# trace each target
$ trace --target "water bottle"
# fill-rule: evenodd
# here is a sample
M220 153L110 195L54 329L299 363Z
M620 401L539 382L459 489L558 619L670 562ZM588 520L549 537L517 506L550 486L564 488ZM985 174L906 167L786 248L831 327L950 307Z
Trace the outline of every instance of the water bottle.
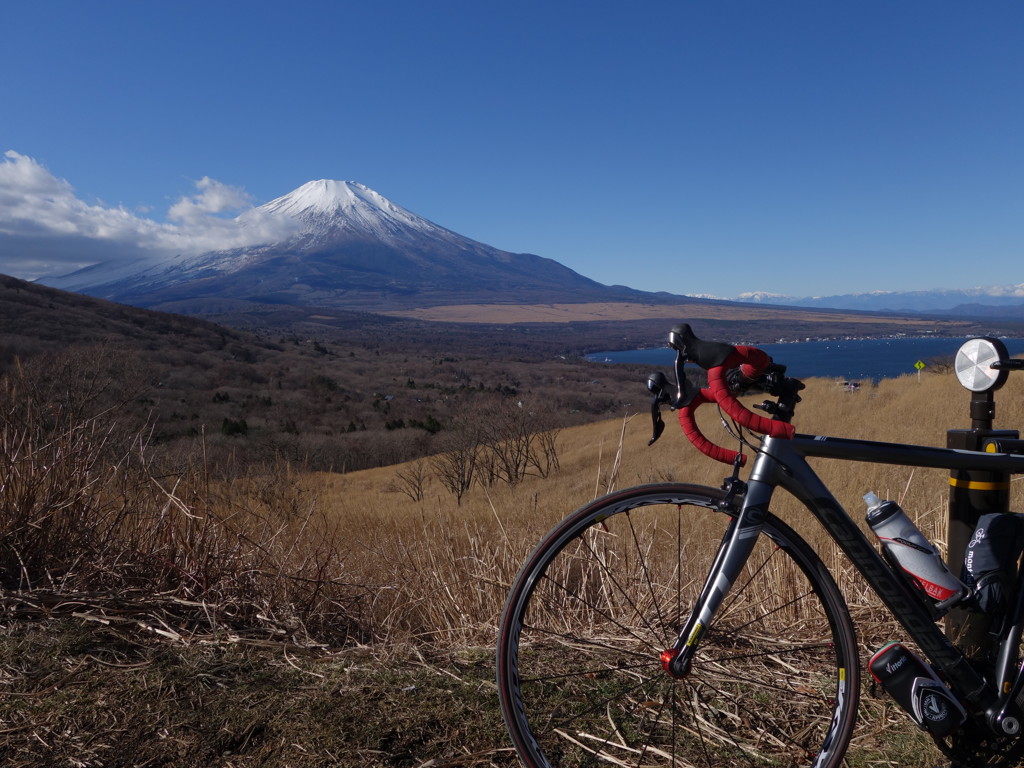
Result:
M951 573L942 560L937 549L928 541L897 503L890 500L880 500L872 491L863 497L868 506L866 522L879 539L888 556L934 601L938 609L947 609L964 598L969 591L962 582Z

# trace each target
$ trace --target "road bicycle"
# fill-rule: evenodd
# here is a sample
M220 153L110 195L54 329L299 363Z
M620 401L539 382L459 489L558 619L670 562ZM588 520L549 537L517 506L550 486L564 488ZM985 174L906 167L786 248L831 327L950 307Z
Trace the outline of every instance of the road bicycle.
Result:
M1024 571L1017 566L1018 549L1005 565L1003 616L986 616L977 609L978 586L940 600L893 555L894 542L880 548L840 504L807 462L813 457L950 470L950 561L957 562L984 513L1018 518L1008 511L1009 476L1024 472L1024 445L1015 432L992 430L993 393L1023 361L1011 360L1000 340L970 339L956 355L957 376L971 392L971 430L951 430L946 449L797 433L791 422L804 385L759 349L699 340L685 323L672 329L668 342L676 351L675 382L659 372L649 377L655 442L664 428L661 407L676 409L687 437L703 453L734 467L720 489L672 482L619 490L589 503L557 524L539 543L512 584L498 629L497 674L501 710L515 749L525 766L837 766L844 762L856 722L863 674L854 626L845 599L817 551L772 511L775 492L789 493L815 518L906 632L905 645L884 648L869 662L869 671L933 740L949 764L963 768L1018 765L1024 753L1021 731L1024 678L1019 651L1024 622ZM693 414L705 403L716 403L740 450L715 445L703 435ZM751 386L773 397L749 411L736 396ZM706 372L707 386L691 383L682 366L690 361ZM754 457L746 480L739 479L749 455Z

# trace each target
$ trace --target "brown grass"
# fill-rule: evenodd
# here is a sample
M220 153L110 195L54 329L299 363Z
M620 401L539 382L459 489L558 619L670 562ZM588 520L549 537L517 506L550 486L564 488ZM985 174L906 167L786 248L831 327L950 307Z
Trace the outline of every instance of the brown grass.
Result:
M558 437L558 472L546 478L528 476L513 485L473 486L458 504L436 479L427 475L419 502L396 489L403 465L347 474L309 473L282 462L249 467L228 477L214 476L202 460L202 440L173 466L150 460L146 425L119 423L117 401L99 395L109 383L97 378L85 399L51 390L32 396L39 372L7 377L0 398L0 542L6 651L31 656L45 641L24 639L25 617L56 630L73 616L102 628L102 642L123 648L104 660L124 671L137 662L151 668L155 656L135 650L140 637L160 637L183 649L272 642L285 653L267 671L280 676L282 663L298 668L297 681L340 674L288 656L288 649L333 648L344 668L372 669L361 689L365 698L394 683L377 665L399 677L409 661L459 653L462 666L431 662L429 676L463 676L489 655L507 588L532 547L556 521L612 486L674 480L718 486L728 469L698 455L671 424L661 442L647 448L650 426L646 413L563 430ZM796 420L799 431L943 446L946 429L968 427L968 396L950 375L907 376L852 393L827 380L810 380ZM23 755L20 765L44 765L54 755L74 755L74 743L47 751L32 740L58 740L62 728L48 717L77 718L90 699L57 701L80 663L101 673L104 668L81 659L101 653L90 639L89 651L56 651L56 659L79 659L62 670L40 675L9 659L0 674L8 698L0 713L0 754ZM849 512L859 518L866 490L897 499L935 542L943 544L948 481L945 472L822 461L820 473ZM487 736L464 733L398 760L382 725L351 748L346 764L417 765L497 764L509 758L493 713L493 687L473 682L474 711L489 724ZM850 601L865 655L901 634L802 508L780 499L774 511L816 543ZM884 731L907 720L886 701L868 701L855 749L873 754L890 742ZM998 395L997 427L1024 422L1024 379L1012 380ZM228 751L261 750L261 764L295 764L236 721ZM25 719L25 710L9 707L20 695L57 707ZM241 717L235 706L204 693L203 711ZM149 696L118 674L125 702ZM119 765L91 742L96 757L80 765ZM292 757L318 746L294 735ZM712 409L704 409L706 433L720 436ZM179 670L179 687L219 677L197 678ZM172 696L166 685L149 680L157 698ZM319 706L329 706L332 691L350 690L336 681ZM1021 509L1021 485L1014 484L1013 505ZM268 712L261 728L280 728ZM215 764L194 758L166 764ZM112 728L96 722L64 728ZM252 709L253 701L239 694L238 705ZM357 664L346 660L353 651L365 654ZM418 677L404 685L429 687ZM396 718L413 717L414 706Z
M489 643L508 586L528 552L558 519L611 488L673 479L718 487L728 469L697 454L671 424L659 444L647 448L651 424L645 413L560 431L557 438L559 471L544 478L528 474L515 484L473 485L458 504L428 468L418 467L420 501L401 491L404 465L344 474L308 473L283 462L252 466L214 477L202 461L203 440L173 466L150 459L146 435L118 422L110 405L85 414L83 404L25 395L29 381L8 376L2 440L7 469L1 488L4 585L15 590L141 590L231 607L223 613L245 621L279 611L291 615L319 641L334 642L349 635L376 643ZM946 427L967 427L968 396L950 375L905 376L851 393L829 380L810 380L796 420L799 431L943 446ZM948 472L820 460L819 471L839 500L857 518L865 491L899 500L924 531L941 546L945 542ZM857 580L800 505L780 495L774 510L818 545L843 586L858 594ZM1024 406L1019 384L1013 380L1000 394L997 424L1022 423ZM702 410L705 432L727 442L711 408ZM1015 484L1014 499L1019 508L1020 486Z
M774 308L755 305L717 304L705 302L680 302L672 304L649 304L626 302L590 302L586 303L514 304L474 304L438 306L404 310L390 310L379 314L437 322L474 323L556 323L658 319L674 321L683 316L692 321L711 320L728 320L732 322L758 322L793 317L793 308ZM869 334L871 326L890 325L895 318L830 311L800 310L804 322L831 325L857 325ZM917 328L932 334L937 327L959 327L959 322L938 323L933 319L906 318L907 329Z
M718 486L729 469L697 454L671 422L661 442L647 448L651 422L644 412L625 422L619 419L565 430L560 434L559 474L546 479L528 478L514 487L471 488L458 508L437 482L428 480L426 498L418 504L397 493L383 493L399 468L385 468L344 475L311 476L329 516L340 521L352 553L348 567L370 576L385 568L393 594L377 626L382 638L443 638L446 642L487 641L491 636L507 585L530 549L554 523L612 485L620 488L641 483L674 480ZM906 376L850 393L831 380L810 380L796 419L798 431L939 446L945 445L947 428L967 428L969 396L951 375ZM817 468L838 499L856 519L863 515L863 494L870 490L897 500L940 547L945 545L944 520L948 503L948 472L820 460ZM855 576L802 507L781 495L774 511L820 546L844 587L853 588L853 601L867 600ZM998 396L997 426L1024 422L1024 380L1011 380ZM703 409L705 433L728 440L710 407ZM1021 485L1014 483L1014 505L1021 508Z

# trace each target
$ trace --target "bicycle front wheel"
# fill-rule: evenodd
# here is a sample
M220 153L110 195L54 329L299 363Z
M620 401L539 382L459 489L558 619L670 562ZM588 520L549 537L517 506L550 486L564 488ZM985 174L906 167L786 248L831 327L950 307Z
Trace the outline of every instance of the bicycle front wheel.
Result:
M819 558L794 531L771 514L744 571L701 640L692 669L684 679L673 679L662 666L661 652L671 648L703 586L730 518L719 510L722 491L679 483L629 488L590 503L558 524L532 553L513 584L501 620L497 657L499 691L503 716L520 758L529 767L596 765L639 766L839 765L855 724L859 676L855 635L843 598Z

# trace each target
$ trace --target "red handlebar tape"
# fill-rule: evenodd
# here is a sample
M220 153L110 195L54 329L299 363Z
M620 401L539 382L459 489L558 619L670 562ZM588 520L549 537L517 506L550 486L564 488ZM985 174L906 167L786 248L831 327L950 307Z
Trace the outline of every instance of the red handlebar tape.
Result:
M754 413L743 406L730 392L725 376L726 371L739 367L742 374L749 379L754 379L764 372L772 360L767 354L755 347L737 346L722 364L707 371L709 387L701 389L689 404L679 410L680 425L690 442L701 452L713 459L728 464L734 464L738 455L741 467L745 464L746 456L714 444L703 435L695 422L694 411L702 404L712 402L717 403L725 413L743 427L768 436L789 439L795 434L795 426L786 422L770 419Z

